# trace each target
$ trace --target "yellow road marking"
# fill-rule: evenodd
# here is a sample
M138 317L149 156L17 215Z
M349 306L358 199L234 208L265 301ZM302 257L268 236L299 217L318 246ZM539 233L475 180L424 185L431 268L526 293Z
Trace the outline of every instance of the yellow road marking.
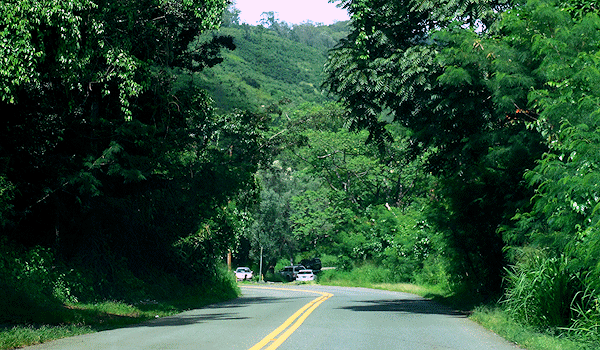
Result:
M311 301L296 312L281 325L255 345L248 350L256 350L263 349L265 346L270 345L264 350L273 350L280 346L304 321L321 303L333 296L331 293L297 289L287 288L257 287L251 286L244 286L244 288L264 289L277 290L292 291L319 294L320 296Z

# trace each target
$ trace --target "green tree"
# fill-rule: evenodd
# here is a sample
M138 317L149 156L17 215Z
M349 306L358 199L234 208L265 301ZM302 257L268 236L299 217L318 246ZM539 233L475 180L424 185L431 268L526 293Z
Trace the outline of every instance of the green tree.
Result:
M598 104L600 93L595 82L598 78L599 66L597 59L600 22L597 2L563 1L549 2L530 1L504 15L502 23L507 34L523 44L523 51L537 62L536 72L544 84L528 92L529 104L537 117L532 125L546 139L549 149L541 158L536 167L527 172L526 178L536 190L533 207L517 216L517 233L525 237L535 250L533 254L525 255L518 262L511 280L508 304L519 306L529 295L534 295L533 287L517 282L528 276L538 276L539 283L557 286L556 281L569 281L561 293L553 297L554 302L524 307L520 313L513 308L515 316L528 323L543 327L568 325L590 338L598 339L597 329L593 325L600 318L597 307L600 273L598 256L600 236L598 232L598 210L600 203L598 197L598 145ZM544 278L539 272L547 266L558 262L552 276ZM538 256L546 256L546 262Z
M265 218L261 212L256 218L265 227L285 220L285 230L268 240L286 238L293 241L293 249L285 254L295 258L327 255L345 257L340 262L355 261L358 265L366 262L385 263L386 268L410 270L424 260L403 258L412 248L416 240L423 238L410 216L420 216L425 221L423 209L416 204L421 197L429 195L427 181L418 176L425 157L418 157L418 161L409 161L404 156L408 146L408 139L401 137L405 129L399 128L389 130L403 140L387 150L386 157L382 159L377 147L365 143L367 132L350 133L344 126L343 110L335 103L324 106L305 105L299 110L286 113L288 122L275 126L271 139L276 140L280 151L276 156L278 167L285 170L285 175L269 170L270 179L277 178L283 183L284 177L286 186L281 186L279 182L263 181L264 193L272 193L268 197L269 203L274 203L275 193L279 194L277 198L280 202L278 214ZM412 278L412 273L407 272L399 279L406 280ZM406 225L397 235L395 225L401 226L400 222Z
M501 283L501 275L506 262L503 252L505 244L500 229L509 223L516 210L527 201L531 194L521 179L525 170L532 167L544 148L537 132L527 129L523 120L530 115L518 111L527 109L527 96L522 89L509 95L502 94L511 87L536 85L527 66L519 59L514 67L525 69L521 74L505 74L487 43L493 43L490 27L507 7L505 1L448 1L436 9L433 2L415 3L411 1L345 1L344 5L352 15L351 32L331 54L326 67L326 85L348 108L348 117L352 128L369 130L369 139L383 149L394 140L387 130L389 122L408 128L413 155L428 153L427 170L440 178L439 187L434 189L437 199L430 204L437 209L431 220L446 236L455 279L471 283L483 292L499 290Z
M235 3L232 4L231 3L223 13L222 23L222 27L240 26L240 18L239 16L241 12L238 8L235 7Z
M14 195L14 185L8 181L4 177L0 177L0 227L4 227L7 223L12 211L12 206L11 201Z
M260 204L253 215L254 221L248 233L252 250L250 256L253 261L258 261L262 249L265 268L274 267L279 259L286 259L290 262L294 260L294 256L298 249L298 243L293 236L290 218L292 211L291 206L292 198L299 190L298 180L290 168L286 168L280 161L275 160L269 169L264 169L258 173L262 189L260 195Z
M301 193L299 193L291 199L292 212L290 216L290 220L293 234L298 243L298 250L301 252L306 252L314 256L319 256L325 253L333 253L327 248L330 248L335 238L335 234L336 222L331 219L339 216L338 209L330 199L330 194L327 188L321 182L316 179L306 176L311 181Z
M578 233L597 224L596 210L599 206L597 195L596 149L598 142L596 135L599 91L593 83L598 76L598 65L593 58L599 48L595 39L598 35L598 13L591 13L576 21L558 6L531 3L521 11L529 15L527 20L516 19L517 11L505 20L525 23L537 32L532 37L531 55L537 57L540 63L538 70L545 80L544 86L530 92L529 97L539 116L534 125L548 139L550 148L536 168L529 172L528 178L538 189L533 212L543 215L545 219L541 227L534 229L533 236L542 239L546 235L554 236L558 249L564 249L564 243L572 240Z
M198 282L213 273L214 259L231 244L235 229L226 203L234 200L241 208L255 200L253 175L261 158L262 127L260 119L246 112L222 116L214 114L208 96L192 85L174 85L176 75L204 69L220 62L219 47L234 48L231 38L218 37L189 47L195 37L205 31L217 28L226 3L218 0L188 1L143 0L114 2L5 1L0 4L0 50L3 68L0 72L3 117L0 123L0 175L4 180L2 201L10 197L11 210L3 234L28 245L54 246L64 258L77 260L110 277L124 256L130 268L142 277L151 268L168 271L188 282ZM201 274L190 272L190 261L192 257Z

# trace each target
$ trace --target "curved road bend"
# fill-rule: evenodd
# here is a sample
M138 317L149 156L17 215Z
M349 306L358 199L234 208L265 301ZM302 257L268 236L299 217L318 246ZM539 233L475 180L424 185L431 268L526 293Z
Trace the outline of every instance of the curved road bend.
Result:
M120 329L100 332L71 338L67 338L27 348L31 350L63 349L68 350L91 349L198 349L283 350L386 349L429 350L436 349L475 350L514 350L519 348L469 320L464 316L440 305L411 294L359 288L350 288L309 285L245 285L241 287L244 295L238 299Z

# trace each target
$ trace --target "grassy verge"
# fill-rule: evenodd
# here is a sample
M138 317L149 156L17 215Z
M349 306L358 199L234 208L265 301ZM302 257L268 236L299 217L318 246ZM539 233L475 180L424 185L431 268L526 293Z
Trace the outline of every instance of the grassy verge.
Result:
M589 344L573 339L569 339L550 333L541 333L520 324L513 320L497 305L481 305L481 300L474 299L472 294L466 295L454 294L435 286L422 286L406 283L374 283L364 279L348 278L342 274L338 274L334 277L330 276L319 280L319 284L328 285L371 288L415 294L432 300L469 314L470 319L524 349L533 350L587 350L598 349L598 344Z
M183 311L230 299L234 296L232 295L221 294L208 296L189 296L169 301L145 301L133 305L116 301L109 301L97 303L68 303L57 309L31 311L38 313L52 312L53 324L22 324L16 325L0 324L0 349L4 350L37 344L57 339L110 329L119 328L139 323L155 318L177 314Z
M0 235L0 350L32 345L56 339L127 326L158 317L169 316L183 311L234 298L240 294L234 275L219 263L212 269L190 266L188 270L182 270L175 274L154 266L136 274L130 268L125 258L108 258L105 262L107 266L94 265L86 266L76 264L70 265L56 258L52 249L40 247L26 248L10 242Z
M589 344L570 339L563 338L550 333L541 333L520 324L511 319L500 307L484 306L482 307L477 307L470 318L475 321L506 339L518 345L522 348L532 350L562 350L597 349L599 344Z

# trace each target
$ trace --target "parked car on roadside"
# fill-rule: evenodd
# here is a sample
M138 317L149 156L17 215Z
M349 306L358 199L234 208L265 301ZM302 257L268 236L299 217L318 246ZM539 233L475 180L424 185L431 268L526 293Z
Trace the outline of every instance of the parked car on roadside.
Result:
M249 280L253 278L253 271L252 271L247 267L238 267L235 272L236 278L238 281L245 280Z
M311 269L315 273L319 272L321 270L322 266L321 260L318 258L313 258L311 259L304 259L299 263L302 265L306 267L307 269Z
M315 276L312 270L308 269L304 269L306 270L300 270L297 275L296 280L297 281L313 281L315 278Z
M298 272L302 270L306 270L305 266L299 265L295 265L291 266L286 266L282 271L281 269L280 273L284 279L288 281L292 281L296 279Z

